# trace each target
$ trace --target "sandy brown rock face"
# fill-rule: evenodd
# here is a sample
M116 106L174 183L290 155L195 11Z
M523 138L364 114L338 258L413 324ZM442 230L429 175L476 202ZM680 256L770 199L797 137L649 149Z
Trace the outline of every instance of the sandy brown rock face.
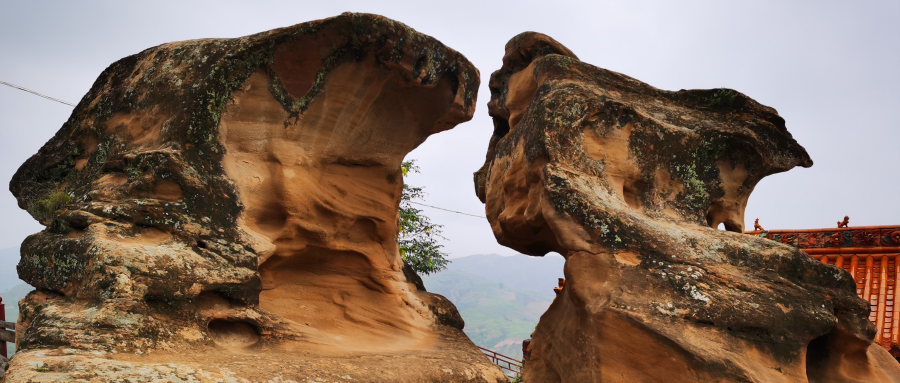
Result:
M398 251L398 207L402 186L400 164L404 156L428 137L472 118L480 74L461 54L397 22L375 15L346 14L236 39L208 39L165 44L113 63L100 77L56 136L22 166L9 186L21 205L48 228L23 242L19 275L38 289L22 301L18 325L19 349L7 377L8 382L93 380L104 381L206 380L262 381L277 378L290 381L443 382L504 382L505 376L461 333L463 322L450 301L417 288Z
M874 328L867 319L868 305L856 296L854 282L846 271L820 263L799 250L761 238L743 235L744 209L751 191L764 176L812 163L805 150L792 138L776 111L729 89L665 92L623 75L583 63L558 42L538 33L523 33L508 42L502 68L491 76L492 98L488 107L496 125L485 164L475 175L475 187L499 243L535 257L553 251L565 255L565 286L539 322L530 346L523 380L533 382L900 382L900 366L880 347L872 346ZM722 223L727 231L715 230Z

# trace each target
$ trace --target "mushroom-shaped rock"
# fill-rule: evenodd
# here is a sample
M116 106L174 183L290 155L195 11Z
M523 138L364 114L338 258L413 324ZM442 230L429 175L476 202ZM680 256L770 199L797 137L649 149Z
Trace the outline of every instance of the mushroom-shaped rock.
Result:
M900 366L884 349L872 345L874 326L867 320L869 306L855 295L855 283L847 271L817 261L797 249L755 236L743 235L744 210L751 191L764 176L813 163L803 148L792 138L776 111L730 89L663 91L626 76L581 62L568 49L545 35L524 32L507 43L502 68L491 75L489 112L495 123L485 165L474 174L476 193L486 205L486 214L499 243L535 257L554 251L565 256L565 284L539 323L528 347L524 382L884 382L900 380Z
M341 379L372 382L501 382L507 378L462 334L463 321L450 301L417 288L415 272L405 266L398 249L398 208L403 182L400 166L404 156L430 136L472 118L479 81L479 71L459 53L401 23L375 15L347 14L235 39L207 39L164 44L120 60L104 71L59 132L18 170L10 186L20 205L48 228L24 241L18 275L37 289L20 303L18 351L5 381L125 381L245 379L251 381Z

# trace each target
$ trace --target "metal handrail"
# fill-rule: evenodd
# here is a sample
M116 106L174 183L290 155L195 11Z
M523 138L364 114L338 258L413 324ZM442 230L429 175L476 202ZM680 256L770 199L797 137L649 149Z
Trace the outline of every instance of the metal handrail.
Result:
M482 347L481 346L477 346L488 358L502 369L509 371L516 374L520 374L522 369L522 362L513 358Z

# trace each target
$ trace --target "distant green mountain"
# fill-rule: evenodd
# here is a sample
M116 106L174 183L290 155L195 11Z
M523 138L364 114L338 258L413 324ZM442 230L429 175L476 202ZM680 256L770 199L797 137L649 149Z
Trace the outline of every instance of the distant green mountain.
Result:
M6 309L6 315L7 321L15 321L18 316L18 301L22 299L30 292L34 290L34 287L24 283L22 283L4 292L0 292L0 296L2 299Z
M508 288L533 291L542 293L551 301L555 296L551 288L558 286L557 279L563 277L564 257L554 254L541 257L534 257L520 254L512 256L502 256L494 254L482 255L475 255L453 259L449 265L447 271L463 271L479 276L488 280L502 283Z
M521 347L522 341L529 338L541 315L545 312L555 295L551 289L557 285L557 278L562 276L563 257L557 256L537 258L520 255L507 257L496 255L477 255L456 259L448 266L448 270L422 278L428 291L445 296L455 304L465 321L464 332L478 345L517 359L522 357Z
M29 292L34 289L18 278L16 267L19 261L19 248L9 248L5 249L0 249L0 292L5 308L5 317L7 321L16 322L18 315L18 300L22 299ZM13 344L7 344L8 351L8 355L12 355L14 348Z
M5 315L6 321L13 322L17 320L19 312L18 307L18 301L22 299L30 292L34 290L32 286L22 283L6 291L0 292L0 296L5 307ZM8 354L6 354L11 356L14 352L14 346L11 344L7 344Z
M19 280L16 270L16 266L19 261L19 248L8 248L6 249L0 249L0 292L5 291L14 287L19 284L24 283L23 281Z

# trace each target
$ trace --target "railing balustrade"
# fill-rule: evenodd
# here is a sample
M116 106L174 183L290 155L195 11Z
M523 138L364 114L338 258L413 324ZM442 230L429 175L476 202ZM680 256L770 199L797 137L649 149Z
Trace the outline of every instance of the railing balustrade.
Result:
M490 360L504 370L515 375L520 375L522 368L522 362L513 358L503 355L491 350L478 346L482 351Z
M0 297L0 355L8 358L7 351L7 347L6 342L15 343L15 322L6 322L5 313L5 306L2 302L2 297Z

